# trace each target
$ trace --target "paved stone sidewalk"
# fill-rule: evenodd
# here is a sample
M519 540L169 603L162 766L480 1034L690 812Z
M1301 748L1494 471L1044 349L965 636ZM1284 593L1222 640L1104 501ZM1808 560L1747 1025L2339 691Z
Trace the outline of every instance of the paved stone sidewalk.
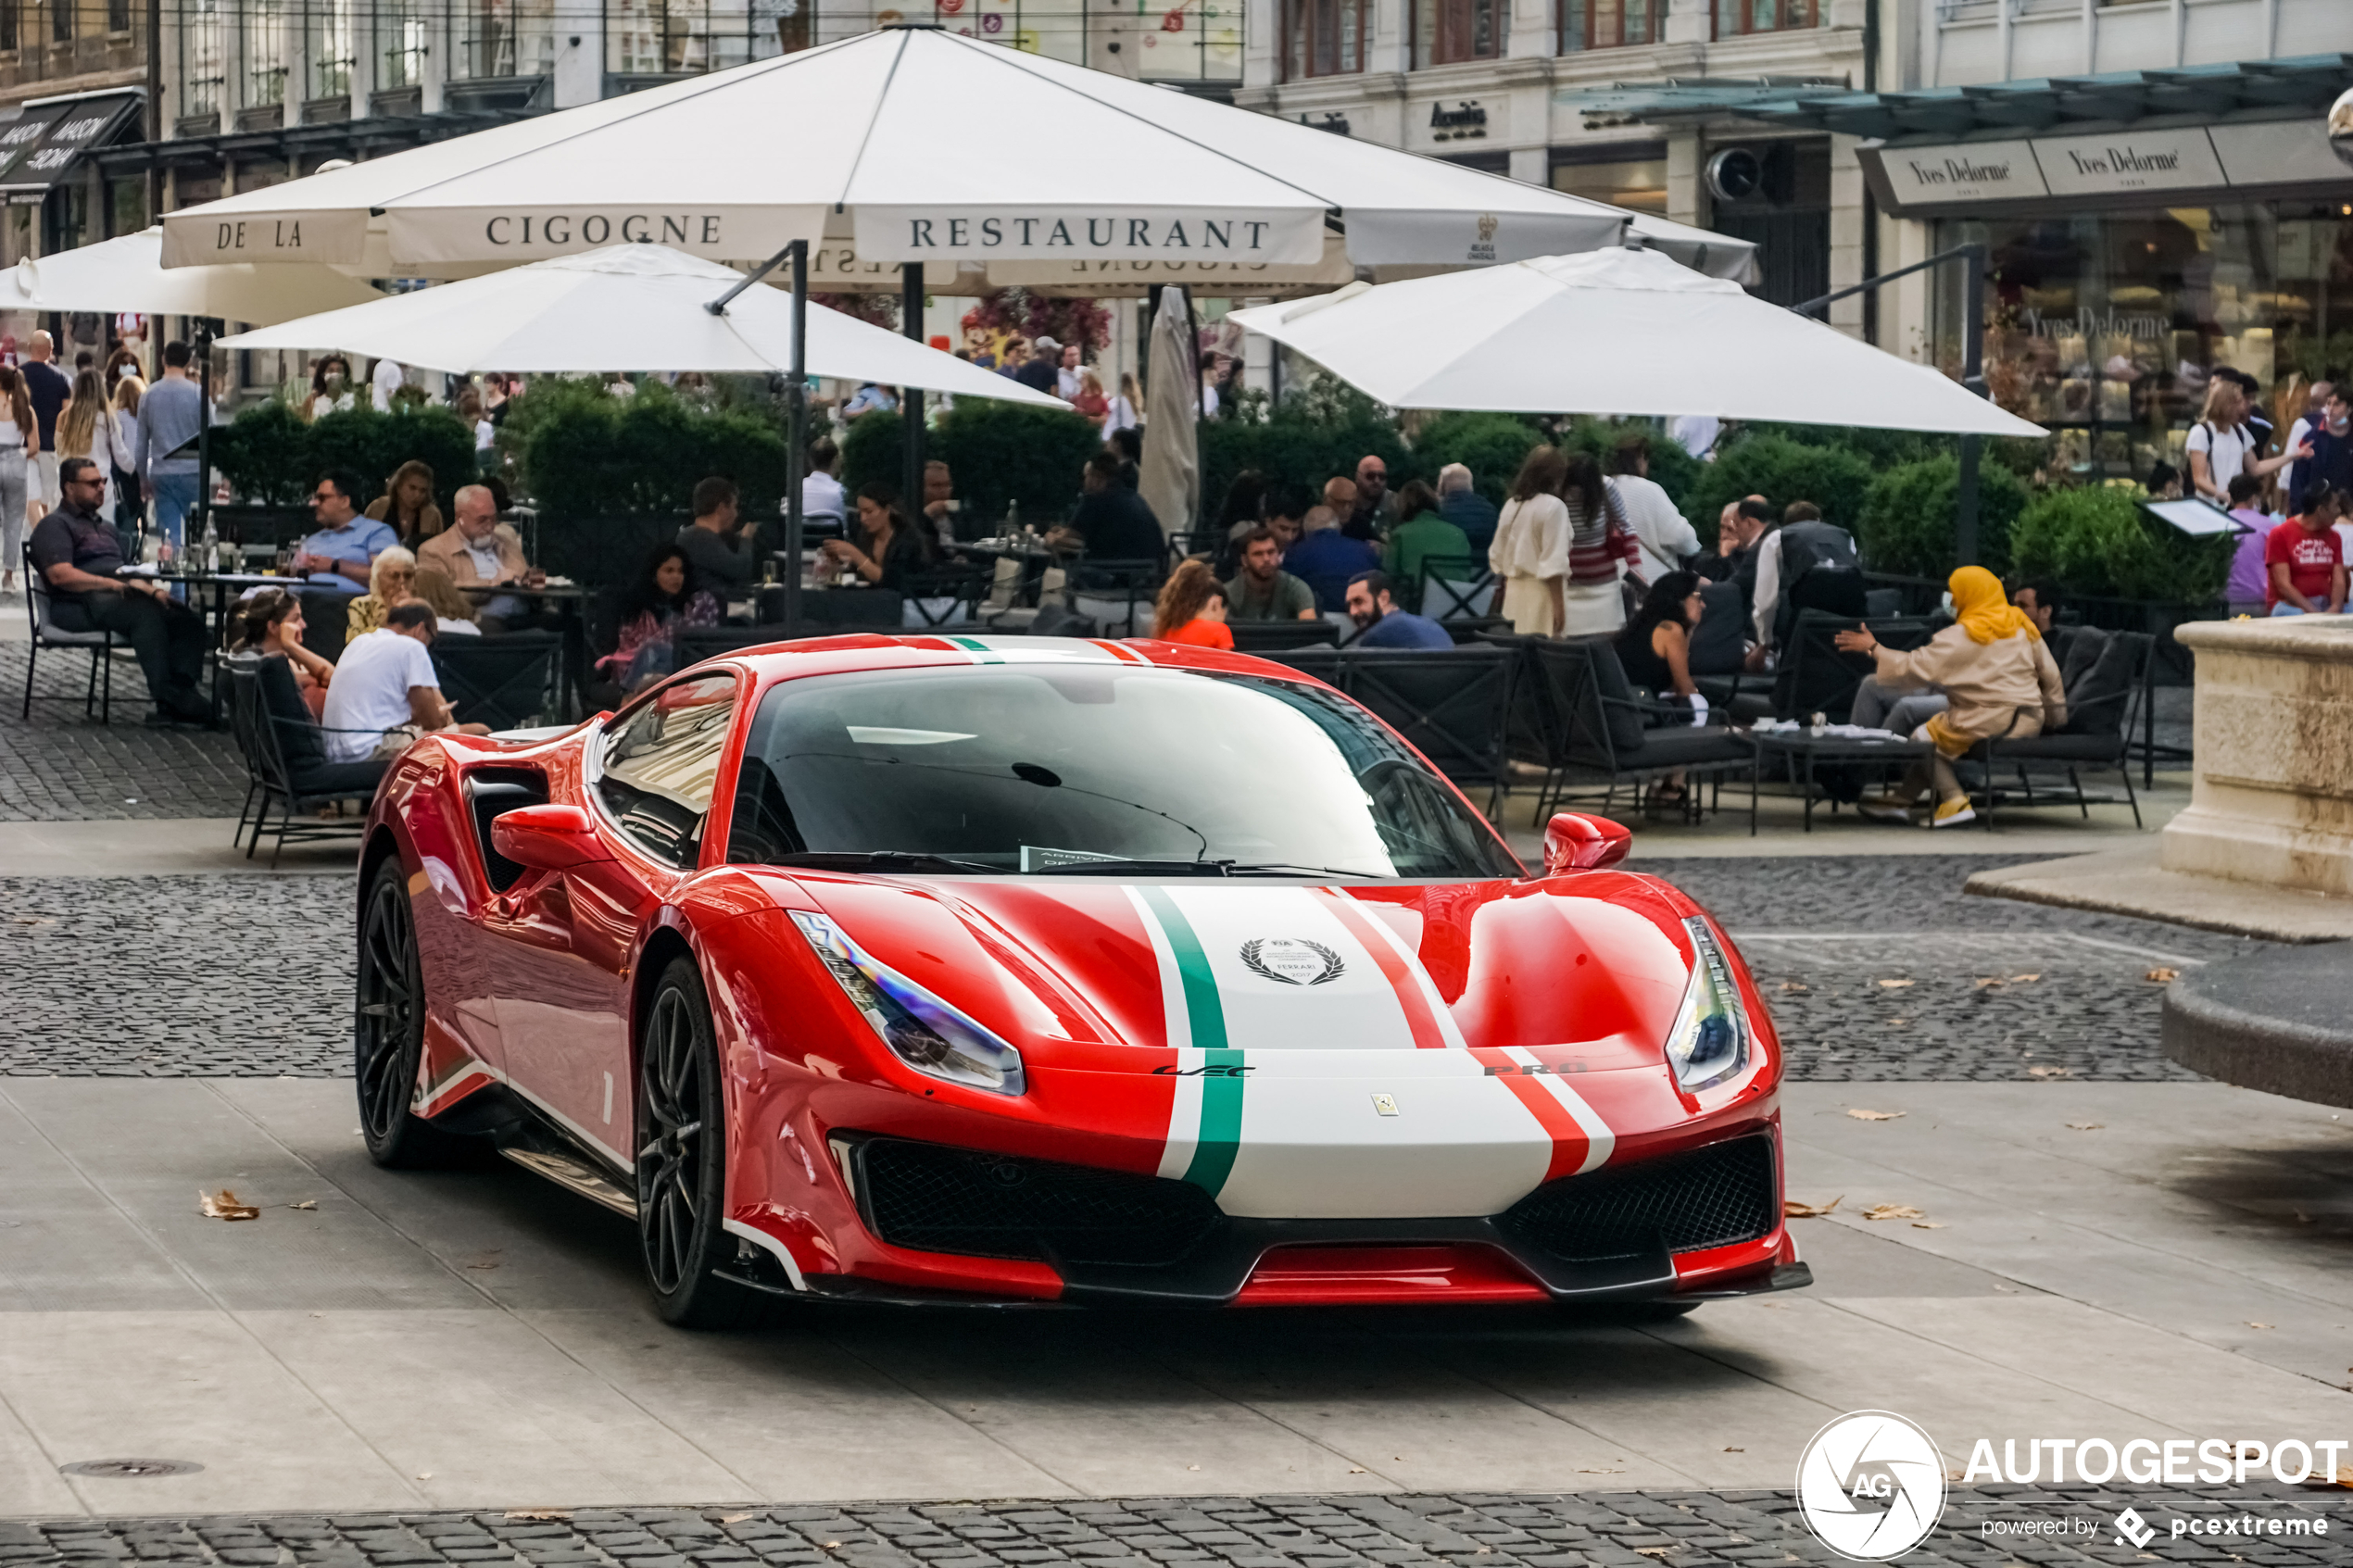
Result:
M0 821L66 821L236 817L246 795L246 774L229 734L145 727L145 685L135 662L116 660L112 723L103 725L82 709L90 660L85 654L44 654L37 662L36 699L33 704L30 719L21 718L29 646L22 642L0 642ZM18 605L0 601L0 614L22 614Z
M1739 935L1791 1053L1791 1078L1803 1081L2191 1080L2158 1051L2161 985L2150 973L2248 950L2244 939L2015 902L1962 897L1959 885L1984 858L1659 860L1645 865L1692 892ZM188 875L133 879L0 878L0 972L10 975L9 1006L0 1016L0 1075L337 1076L348 1073L353 894L344 876ZM93 992L93 964L115 978Z
M0 1565L11 1568L92 1568L132 1561L188 1568L426 1568L505 1563L517 1568L1686 1568L1841 1562L1806 1530L1787 1493L1743 1491L1562 1495L1358 1496L966 1502L787 1508L534 1511L332 1516L217 1516L187 1521L80 1521L0 1525ZM1937 1531L1906 1562L2133 1564L2143 1561L2289 1565L2353 1563L2353 1496L2341 1489L2272 1486L2230 1491L1987 1486L1955 1491ZM2172 1537L2173 1518L2234 1515L2328 1525L2324 1534ZM2158 1535L2139 1551L2116 1538L2116 1518L2128 1505ZM2058 1520L2069 1533L2056 1536L1991 1536L1986 1525Z

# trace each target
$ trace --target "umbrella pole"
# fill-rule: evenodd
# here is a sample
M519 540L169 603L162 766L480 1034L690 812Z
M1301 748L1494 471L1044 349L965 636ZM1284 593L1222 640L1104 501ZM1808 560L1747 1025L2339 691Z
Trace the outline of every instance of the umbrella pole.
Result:
M800 635L801 620L800 582L804 528L803 478L807 442L806 336L808 273L808 242L799 239L789 246L792 291L786 479L786 513L785 535L786 587L783 608L783 637L788 641Z
M183 521L183 537L178 553L184 557L187 543L200 537L211 507L212 473L210 445L212 420L211 353L213 337L208 318L198 318L195 347L197 358L200 399L198 442L199 482L195 507Z
M1982 398L1988 395L1982 370L1983 305L1986 251L1984 245L1972 244L1964 248L1963 387ZM1957 455L1956 553L1959 565L1978 565L1980 548L1979 477L1982 437L1967 433L1960 438Z
M901 386L900 409L904 430L902 492L910 525L920 525L925 462L924 395L919 388ZM902 333L918 344L923 341L924 271L920 261L902 264Z

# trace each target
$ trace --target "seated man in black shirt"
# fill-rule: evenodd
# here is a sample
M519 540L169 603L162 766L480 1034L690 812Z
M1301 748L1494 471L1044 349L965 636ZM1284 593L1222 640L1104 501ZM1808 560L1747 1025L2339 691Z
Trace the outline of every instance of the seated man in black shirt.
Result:
M1050 533L1047 543L1061 550L1079 549L1095 561L1159 561L1167 544L1151 509L1137 491L1121 483L1120 460L1115 453L1104 449L1088 458L1082 475L1082 497L1069 523Z
M115 577L123 565L117 533L97 513L107 483L91 458L69 458L59 463L60 505L39 521L31 539L32 560L53 596L53 621L63 632L108 631L122 635L134 648L156 709L147 722L211 724L211 707L197 691L207 638L201 616L177 601L157 583Z

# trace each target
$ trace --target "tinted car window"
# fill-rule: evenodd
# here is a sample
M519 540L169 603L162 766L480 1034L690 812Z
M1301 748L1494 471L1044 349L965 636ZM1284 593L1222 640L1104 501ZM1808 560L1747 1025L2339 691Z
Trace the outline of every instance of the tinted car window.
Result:
M1216 861L1370 876L1514 876L1520 871L1483 822L1385 728L1337 694L1282 681L1120 665L973 666L822 677L779 684L761 700L738 777L730 859L753 862L806 853L914 852L1015 873L1110 859Z
M607 730L600 754L601 773L595 784L603 805L631 839L653 856L686 868L695 865L735 705L736 681L730 675L701 677L671 684L616 720Z

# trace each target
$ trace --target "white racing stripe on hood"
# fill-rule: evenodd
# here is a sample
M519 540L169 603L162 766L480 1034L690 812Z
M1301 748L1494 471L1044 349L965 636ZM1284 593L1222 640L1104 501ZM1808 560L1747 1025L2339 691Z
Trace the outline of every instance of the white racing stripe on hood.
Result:
M1210 967L1225 1012L1226 1045L1241 1049L1415 1049L1416 1044L1401 1004L1377 961L1314 890L1300 886L1214 886L1172 885L1164 890L1190 923ZM1321 951L1324 978L1287 961Z

